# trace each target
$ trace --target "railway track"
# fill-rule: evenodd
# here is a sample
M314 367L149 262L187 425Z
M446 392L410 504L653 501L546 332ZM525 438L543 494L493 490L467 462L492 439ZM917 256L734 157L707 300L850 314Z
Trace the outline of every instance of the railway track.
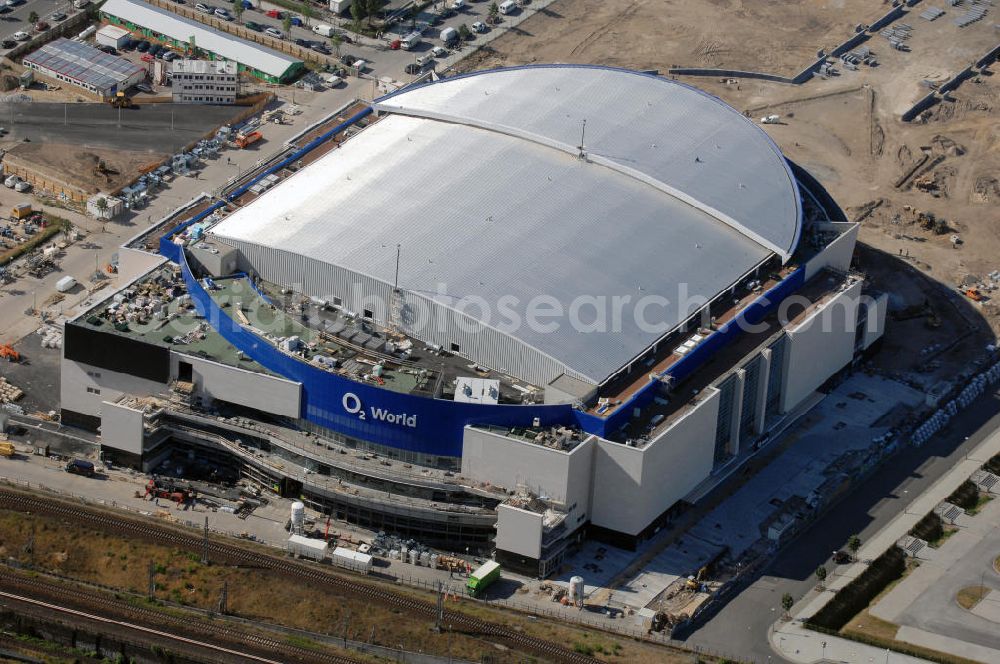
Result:
M437 608L434 604L389 591L368 583L362 583L329 573L322 569L209 538L207 547L209 555L218 562L227 562L273 570L290 577L327 587L345 596L359 598L433 619L437 616ZM203 538L183 531L65 502L60 500L0 487L0 509L30 512L71 519L75 522L200 553L205 546ZM570 664L597 664L599 660L542 639L523 634L508 627L451 610L444 610L444 622L457 631L498 641L510 647L538 655L549 661ZM352 661L341 658L338 662Z
M9 601L24 603L75 619L82 619L138 632L143 636L169 640L178 644L261 664L283 664L287 662L329 664L358 664L358 660L293 645L267 636L233 628L220 624L211 624L192 618L186 618L139 606L96 593L83 587L36 578L29 578L0 569L0 602ZM191 635L204 635L198 639Z

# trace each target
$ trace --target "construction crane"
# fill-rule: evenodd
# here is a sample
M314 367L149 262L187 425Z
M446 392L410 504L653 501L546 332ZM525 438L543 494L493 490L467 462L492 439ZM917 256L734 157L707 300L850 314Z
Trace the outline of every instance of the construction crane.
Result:
M0 346L0 358L6 359L11 362L19 362L21 358L20 354L9 345L5 344Z

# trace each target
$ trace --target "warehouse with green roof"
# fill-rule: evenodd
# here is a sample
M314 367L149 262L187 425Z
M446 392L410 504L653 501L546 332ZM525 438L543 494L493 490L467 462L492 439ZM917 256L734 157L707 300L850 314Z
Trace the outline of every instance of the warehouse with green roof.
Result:
M239 70L271 83L285 83L296 77L305 67L302 61L269 48L226 33L199 22L138 0L108 0L101 7L101 17L108 22L121 26L133 32L183 50L193 45L212 60L230 60L237 63Z

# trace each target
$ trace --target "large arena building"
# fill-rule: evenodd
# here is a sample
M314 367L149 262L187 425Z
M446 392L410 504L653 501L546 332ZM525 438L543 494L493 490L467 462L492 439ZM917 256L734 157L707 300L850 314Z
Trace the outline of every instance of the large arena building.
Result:
M531 66L448 78L386 96L350 120L352 137L301 168L296 154L188 220L160 244L162 257L118 293L66 324L62 386L63 423L100 430L106 455L151 470L181 445L194 457L234 459L243 475L341 519L457 550L492 551L509 566L545 576L558 566L568 548L586 534L631 547L667 523L723 469L737 465L882 335L886 298L870 292L850 267L857 231L809 174L788 162L767 135L748 118L706 93L654 75L587 66Z

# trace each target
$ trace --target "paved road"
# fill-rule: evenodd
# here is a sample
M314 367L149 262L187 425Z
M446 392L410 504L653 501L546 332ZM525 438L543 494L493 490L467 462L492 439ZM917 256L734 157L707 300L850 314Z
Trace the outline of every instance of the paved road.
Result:
M866 481L784 550L764 571L760 578L728 604L708 623L686 638L690 643L733 653L758 662L766 662L778 658L767 641L767 630L780 611L780 598L786 592L798 599L816 584L813 571L822 563L832 570L831 553L843 547L850 534L859 533L863 541L877 532L943 474L959 459L987 435L1000 427L1000 395L994 393L983 396L953 421L947 429L931 442L918 449L906 449Z
M166 104L145 105L134 109L115 109L108 105L91 104L87 105L31 102L27 103L0 103L0 123L10 131L9 138L17 140L27 139L34 142L55 143L64 142L76 145L115 148L125 146L133 150L148 150L158 152L173 152L201 137L213 128L228 121L236 112L233 107L204 105Z

